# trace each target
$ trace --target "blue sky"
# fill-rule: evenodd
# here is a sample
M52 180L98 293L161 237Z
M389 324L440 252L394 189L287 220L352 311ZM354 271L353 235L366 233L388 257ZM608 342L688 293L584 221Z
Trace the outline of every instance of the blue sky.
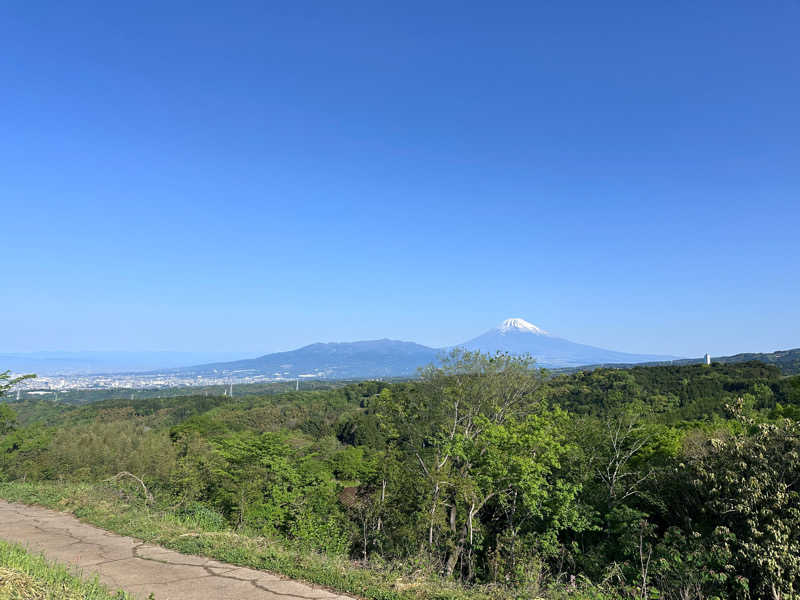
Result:
M269 352L313 342L393 337L438 346L465 341L509 316L520 316L571 340L627 351L695 355L800 347L800 1L490 3L212 2L7 2L0 9L0 195L2 230L1 351L117 349Z

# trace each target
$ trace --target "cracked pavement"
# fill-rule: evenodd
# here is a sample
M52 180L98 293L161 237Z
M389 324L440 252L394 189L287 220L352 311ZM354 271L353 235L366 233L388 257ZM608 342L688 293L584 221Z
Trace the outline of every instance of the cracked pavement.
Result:
M96 576L113 590L122 589L139 598L146 599L151 592L157 600L304 600L353 600L347 596L336 594L328 590L280 577L267 572L228 564L205 557L182 554L129 537L118 535L79 521L75 516L39 507L0 501L0 538L21 544L34 553L42 553L47 559L74 567L85 576Z

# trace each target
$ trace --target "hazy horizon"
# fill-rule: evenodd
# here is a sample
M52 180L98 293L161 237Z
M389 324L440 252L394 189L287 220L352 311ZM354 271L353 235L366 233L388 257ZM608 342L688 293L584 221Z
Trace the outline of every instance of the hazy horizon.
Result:
M169 348L155 349L142 348L133 350L122 348L92 349L42 349L27 351L4 350L0 349L0 356L7 355L70 355L93 354L104 355L123 354L136 355L140 354L153 355L161 354L178 355L200 355L215 356L222 360L235 360L239 358L249 358L271 353L295 350L315 343L348 343L362 341L372 341L386 339L415 343L435 349L445 349L460 345L477 333L467 334L458 341L437 345L426 344L417 340L404 338L395 338L377 335L373 337L358 339L343 339L317 340L296 346L264 350L260 349L246 350L221 351L210 349L177 350ZM755 352L770 352L793 349L793 347L781 348L749 348L730 352L725 355ZM704 350L695 354L673 355L679 358L699 358L708 351ZM656 350L649 351L654 354L670 354ZM609 348L625 352L626 348ZM564 337L552 332L547 332L556 337ZM569 340L578 343L586 343L580 340ZM485 333L486 329L478 333Z
M241 357L254 357L260 355L297 349L316 343L344 343L387 339L415 343L436 349L455 346L469 338L485 331L489 328L466 333L457 341L442 343L428 343L402 335L396 336L376 334L358 338L353 337L322 339L313 338L313 334L305 341L285 346L278 346L268 341L261 347L252 347L243 349L219 350L209 346L198 349L186 349L179 346L124 348L126 347L97 347L93 348L79 347L72 348L42 347L21 350L0 348L0 355L24 354L29 355L34 354L125 353L136 354L141 353L156 354L160 353L179 354L214 354ZM800 338L792 345L761 347L754 347L743 341L740 348L729 350L718 352L712 352L704 347L696 349L693 353L677 354L657 347L652 349L643 340L635 350L624 347L617 347L601 340L589 341L579 338L568 338L555 332L554 335L577 343L608 348L625 352L643 352L679 356L683 358L698 358L709 352L715 356L720 356L754 352L763 353L792 349L800 347ZM707 344L709 348L715 344Z

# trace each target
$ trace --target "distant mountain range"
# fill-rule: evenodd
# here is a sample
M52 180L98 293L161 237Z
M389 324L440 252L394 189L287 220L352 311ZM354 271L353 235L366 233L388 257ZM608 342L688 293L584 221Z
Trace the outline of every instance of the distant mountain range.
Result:
M257 358L208 364L170 370L166 373L194 376L220 376L242 377L257 375L278 378L295 378L299 377L341 379L401 377L414 375L419 367L435 361L439 353L436 349L410 342L384 339L380 340L343 343L315 343L296 350L269 354Z
M251 376L280 379L309 378L348 379L414 376L420 367L436 362L443 354L453 348L432 348L411 342L383 339L379 340L338 343L316 343L294 350L245 359L229 354L158 352L154 353L114 352L0 354L0 370L9 369L15 372L60 373L69 374L137 372L160 373L187 376L245 378ZM639 364L689 364L699 362L703 359L683 359L671 356L626 353L580 344L555 336L521 318L512 318L477 337L455 346L477 351L492 353L500 351L518 355L529 354L535 358L538 366L561 370L582 367L616 366L622 368ZM800 349L764 354L745 354L714 358L715 362L735 362L758 360L776 365L786 373L800 372Z
M313 344L292 351L275 353L251 359L201 365L169 370L170 374L190 376L219 376L242 377L259 375L280 378L312 377L317 378L340 378L409 377L415 375L419 368L435 361L453 347L436 349L409 342L385 339L380 340L344 343ZM501 351L517 354L529 354L535 358L539 367L560 368L599 363L634 363L671 360L676 357L657 355L643 355L618 352L575 343L556 337L520 318L506 320L497 327L478 337L456 346L476 351L493 353Z

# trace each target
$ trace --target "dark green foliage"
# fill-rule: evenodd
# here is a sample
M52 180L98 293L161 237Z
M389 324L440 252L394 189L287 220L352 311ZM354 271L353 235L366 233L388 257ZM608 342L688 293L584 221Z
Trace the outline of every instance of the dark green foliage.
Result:
M550 382L550 394L559 405L577 414L601 414L617 404L641 401L670 421L707 419L725 415L725 406L742 396L751 395L754 408L773 408L777 403L800 404L800 377L785 378L776 367L757 363L724 364L714 363L710 366L700 365L638 367L627 369L599 369L554 377Z

